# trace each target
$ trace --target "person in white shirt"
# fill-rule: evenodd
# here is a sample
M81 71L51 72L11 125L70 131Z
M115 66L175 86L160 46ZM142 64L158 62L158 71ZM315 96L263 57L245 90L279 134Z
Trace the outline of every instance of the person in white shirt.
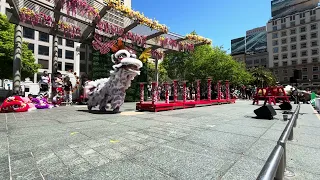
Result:
M47 92L49 90L50 78L48 75L47 71L44 71L42 77L41 75L40 84L40 91L43 92Z

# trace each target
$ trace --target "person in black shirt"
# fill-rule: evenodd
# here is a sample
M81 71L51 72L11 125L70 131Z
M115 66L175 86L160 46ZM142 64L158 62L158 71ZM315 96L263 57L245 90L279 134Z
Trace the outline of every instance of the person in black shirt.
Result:
M72 91L71 93L72 89L72 84L69 77L67 75L64 79L64 83L63 85L65 93L66 98L66 102L68 103L72 103Z

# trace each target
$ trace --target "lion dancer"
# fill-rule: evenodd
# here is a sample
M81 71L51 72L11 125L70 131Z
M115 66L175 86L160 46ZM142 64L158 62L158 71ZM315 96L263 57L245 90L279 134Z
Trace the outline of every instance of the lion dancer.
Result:
M99 105L100 111L105 111L109 102L114 113L119 112L120 106L124 103L125 97L125 91L131 86L131 82L136 76L140 74L140 70L139 69L143 66L142 62L138 59L136 59L136 55L130 52L124 48L122 41L118 41L118 44L112 48L112 51L116 53L111 56L111 60L116 64L113 67L114 71L110 71L110 77L108 78L100 79L93 81L87 83L85 89L87 90L87 94L89 98L88 101L88 109L90 110L95 106Z

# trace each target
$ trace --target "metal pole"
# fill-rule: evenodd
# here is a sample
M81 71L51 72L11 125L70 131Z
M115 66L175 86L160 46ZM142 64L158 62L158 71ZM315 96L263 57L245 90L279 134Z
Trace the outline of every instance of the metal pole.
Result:
M14 46L14 50L13 69L13 94L19 94L20 90L21 74L21 65L22 47L22 29L20 25L15 25L15 34L14 39L15 43Z
M285 151L281 158L277 169L275 178L273 179L278 180L283 180L284 176L285 166L285 155L284 157Z
M159 80L158 67L158 59L155 59L155 80L157 84L159 84Z

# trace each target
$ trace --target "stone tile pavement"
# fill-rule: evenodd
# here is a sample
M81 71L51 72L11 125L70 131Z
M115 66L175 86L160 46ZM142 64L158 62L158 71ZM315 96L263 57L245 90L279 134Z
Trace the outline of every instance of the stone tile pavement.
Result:
M136 106L132 103L125 103L120 114L110 114L88 113L84 106L61 107L49 110L38 110L33 112L0 114L0 179L57 180L68 179L72 180L85 179L89 180L124 179L136 180L163 179L185 179L200 180L208 179L212 180L219 179L231 180L255 179L259 173L286 124L287 123L280 120L283 118L280 110L275 120L259 120L253 118L253 110L257 108L248 101L239 101L235 104L203 107L154 113L144 112L134 112ZM295 130L295 141L288 143L288 167L296 173L295 179L320 179L319 164L320 158L320 121L313 112L309 105L303 105L301 111L298 126Z

